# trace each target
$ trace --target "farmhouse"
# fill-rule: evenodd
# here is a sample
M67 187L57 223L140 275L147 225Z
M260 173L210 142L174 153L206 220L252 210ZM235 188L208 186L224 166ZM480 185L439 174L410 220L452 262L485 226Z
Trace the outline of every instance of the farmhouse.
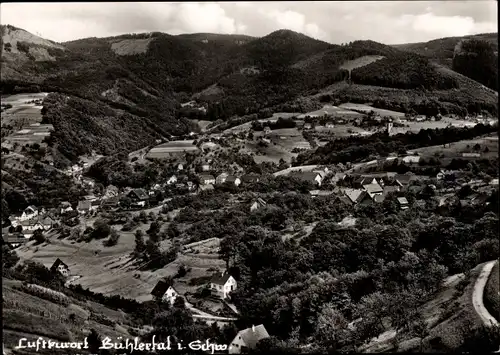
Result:
M199 176L200 184L205 185L211 184L215 184L216 182L215 178L211 175L208 175L202 174Z
M119 198L118 196L114 196L103 200L101 203L101 208L104 210L108 210L116 208L119 206Z
M372 198L377 195L382 195L383 193L383 189L379 184L375 182L376 183L366 184L368 185L363 185L363 188Z
M69 275L69 267L60 259L58 257L50 269L52 273L53 272L58 272L62 275L66 277Z
M251 213L252 212L258 209L266 206L267 204L262 198L258 198L251 204L250 209Z
M160 299L164 302L167 302L171 304L169 305L174 305L175 300L179 295L179 294L174 288L174 287L164 280L160 280L151 292L151 294L155 297Z
M216 293L219 296L224 299L228 297L231 291L234 291L237 287L237 282L230 274L226 272L227 273L215 274L212 278L210 284L210 289Z
M140 188L135 188L137 189L132 189L127 195L132 201L132 207L136 208L145 206L149 198L148 194L146 193L144 189Z
M412 175L400 174L396 174L394 178L394 180L399 183L401 187L407 187L414 178L414 176Z
M259 341L270 337L263 324L251 327L238 332L238 333L232 341L229 347L229 354L238 354L247 352L250 349L255 349Z

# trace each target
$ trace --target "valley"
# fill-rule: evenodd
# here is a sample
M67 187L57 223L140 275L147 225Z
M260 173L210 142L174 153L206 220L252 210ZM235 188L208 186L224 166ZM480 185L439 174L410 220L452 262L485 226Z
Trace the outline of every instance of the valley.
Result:
M496 48L487 34L468 44L468 37L394 46L365 40L335 45L289 30L279 30L261 37L199 33L175 35L157 32L86 38L58 44L13 26L2 26L2 160L2 234L4 314L4 341L10 354L25 354L14 347L19 336L75 341L88 335L98 345L104 336L166 339L166 335L188 340L211 338L221 344L235 344L244 332L264 334L250 346L256 351L339 351L380 352L489 350L498 336L485 319L498 321L498 241L498 92L466 61L450 63L448 47L464 40L464 51L482 50L481 65L493 71L486 54Z

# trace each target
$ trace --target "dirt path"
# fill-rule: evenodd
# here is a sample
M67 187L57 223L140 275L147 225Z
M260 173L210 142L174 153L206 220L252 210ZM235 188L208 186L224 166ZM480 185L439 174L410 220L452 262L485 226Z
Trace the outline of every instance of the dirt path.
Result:
M498 322L488 311L484 306L483 299L484 289L491 273L493 267L497 261L496 260L487 263L484 265L479 276L476 281L473 292L473 305L475 310L481 319L485 326L498 326Z

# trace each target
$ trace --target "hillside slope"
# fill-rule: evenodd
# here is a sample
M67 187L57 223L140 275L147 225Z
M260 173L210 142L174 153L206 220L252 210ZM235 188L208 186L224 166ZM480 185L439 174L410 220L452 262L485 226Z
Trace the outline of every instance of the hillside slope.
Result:
M497 90L498 64L498 33L488 33L459 37L451 37L438 39L426 42L395 45L392 47L405 51L415 53L428 58L437 63L452 69L456 70L472 79L476 80L485 85L493 89ZM463 60L470 58L470 63Z
M486 94L482 85L472 80L466 82L452 72L445 72L434 65L424 56L371 41L357 41L342 46L326 43L289 30L280 30L260 38L238 35L192 34L174 36L158 32L103 38L89 38L57 44L12 27L2 26L2 93L37 90L64 93L70 100L58 99L57 121L79 129L70 134L68 129L56 129L57 141L68 148L63 153L72 160L77 152L83 152L82 142L93 141L90 145L110 154L116 152L119 145L133 150L140 148L137 142L146 145L159 136L178 135L190 132L193 128L184 118L190 115L182 110L180 103L194 99L208 108L207 117L212 120L257 113L269 108L275 111L282 111L298 98L312 96L330 85L350 80L353 84L375 87L377 91L396 90L396 98L391 104L400 105L405 113L409 108L420 110L419 103L438 100L447 111L459 114L486 111L497 114L497 96ZM350 100L372 102L378 100L372 93L367 96L352 89ZM66 106L81 100L93 107L86 110L87 104L80 104L78 109ZM46 120L55 121L53 106ZM361 61L363 65L349 66L356 60ZM138 141L131 139L141 130ZM347 99L346 95L339 94L336 99ZM196 120L205 114L196 113ZM471 66L467 61L464 71Z

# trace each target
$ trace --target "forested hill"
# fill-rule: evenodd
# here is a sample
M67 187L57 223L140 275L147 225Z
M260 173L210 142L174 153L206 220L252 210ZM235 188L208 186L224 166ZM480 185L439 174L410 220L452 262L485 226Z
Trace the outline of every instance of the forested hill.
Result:
M498 33L487 33L461 37L451 37L433 40L428 42L404 44L392 46L398 49L415 53L428 58L438 63L454 70L470 78L479 82L492 89L497 90L498 62Z
M497 112L497 100L494 94L485 92L482 85L472 80L465 82L457 72L440 70L426 56L371 41L357 41L344 45L334 45L288 30L279 30L261 38L239 35L195 34L173 36L159 32L103 38L89 38L63 43L55 43L11 26L2 26L2 68L1 87L2 93L38 90L63 93L78 100L91 100L98 111L110 113L115 120L125 112L136 117L144 132L150 131L152 121L161 135L187 133L192 129L182 117L191 117L182 110L180 103L195 99L208 109L208 119L227 119L233 116L281 109L298 98L307 98L338 82L350 79L355 85L389 88L402 91L395 105L411 107L415 100L438 98L441 104L454 107L455 114L473 108L477 111L485 110L493 114ZM483 76L469 73L473 57L467 56L457 64L463 74L483 80ZM93 126L80 124L82 137L99 137L98 131L85 131ZM124 125L124 137L131 136L139 127ZM487 68L486 73L495 72L489 66L489 57L481 61ZM75 110L61 108L60 122L66 120L64 114ZM363 96L365 102L377 101L377 95ZM464 45L464 50L474 52L478 46ZM87 117L89 113L83 112L80 119ZM58 105L65 105L65 101L58 100Z

